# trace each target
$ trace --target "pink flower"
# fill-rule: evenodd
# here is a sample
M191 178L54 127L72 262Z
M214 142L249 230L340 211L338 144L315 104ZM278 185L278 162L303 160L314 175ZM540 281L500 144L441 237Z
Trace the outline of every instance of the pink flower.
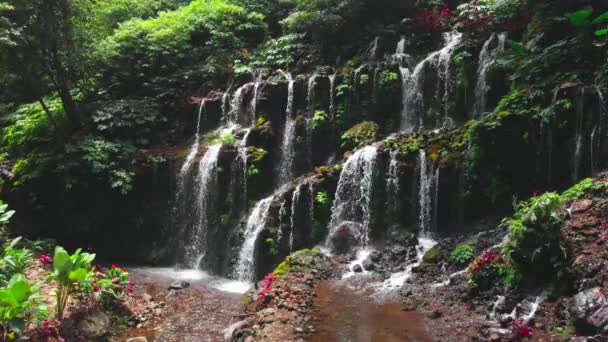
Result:
M43 264L47 264L51 262L51 257L47 254L42 254L39 259Z
M533 190L533 196L536 197L540 196L541 195L543 191L541 189L537 188Z

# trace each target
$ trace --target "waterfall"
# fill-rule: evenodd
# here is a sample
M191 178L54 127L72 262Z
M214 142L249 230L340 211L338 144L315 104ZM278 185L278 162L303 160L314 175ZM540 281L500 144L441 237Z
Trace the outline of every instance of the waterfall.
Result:
M250 108L249 119L248 117L249 123L249 125L254 125L256 121L257 109L259 94L259 90L262 83L261 81L256 80L254 84L254 87L253 94L249 108Z
M462 38L462 34L457 32L444 33L445 44L443 48L432 53L417 65L409 78L406 86L405 97L403 100L404 105L402 110L401 127L402 131L409 132L424 128L424 92L425 71L430 65L435 71L439 79L437 91L443 90L443 95L439 94L442 99L443 119L446 120L449 99L450 95L451 58L456 48L460 43Z
M236 269L236 276L239 281L245 281L250 282L254 281L255 275L255 266L254 262L255 252L255 246L259 235L265 226L271 204L274 197L273 195L258 202L248 218L246 225L244 236L244 241L239 253L238 263Z
M582 90L581 92L576 100L576 108L575 112L576 116L575 129L575 143L573 161L573 171L572 178L575 182L579 180L580 176L582 163L583 141L584 109L584 100Z
M292 195L291 210L291 216L290 220L291 225L289 242L290 252L293 252L294 244L294 234L299 227L312 225L314 216L314 191L312 181L301 182L295 189ZM304 190L308 191L308 202L304 207L302 204L302 195ZM301 212L303 208L304 212Z
M372 216L371 210L372 202L373 183L376 172L377 147L373 146L368 146L359 150L348 158L343 167L338 184L334 202L331 209L332 213L330 223L330 228L334 229L344 222L349 221L359 223L361 228L360 235L361 240L360 243L365 247L369 242L369 233Z
M178 177L178 193L183 191L185 189L179 187L183 187L184 183L183 181L190 169L194 161L195 156L198 152L198 149L200 145L200 125L203 112L205 108L206 100L202 100L199 105L197 121L195 134L193 143L187 156L181 168L180 173Z
M295 83L290 74L286 73L285 75L288 80L288 96L285 117L285 124L281 147L281 153L279 165L279 175L278 180L279 186L286 184L293 178L293 165L295 154L294 144L296 136L295 127L295 120L293 108L294 102L294 87Z
M245 90L250 84L245 84L236 90L230 102L230 110L227 116L226 125L235 125L241 120L242 114L243 98Z
M596 154L595 149L601 149L602 139L604 128L604 122L605 118L608 113L608 105L605 99L602 91L600 87L596 85L596 89L599 102L599 121L593 129L591 136L590 159L591 167L591 171L592 175L595 175L598 166L598 162L596 159Z
M497 34L493 33L484 44L480 53L478 62L476 86L474 91L475 99L473 110L474 117L478 117L485 112L487 107L486 98L488 89L487 80L487 75L493 65L495 65L498 54L505 49L506 33Z
M393 214L397 214L399 210L399 202L400 188L399 167L400 163L399 159L400 151L398 150L392 150L390 153L390 159L386 182L387 204L387 208L392 211Z
M410 99L410 90L411 92L410 85L410 69L401 66L399 67L401 79L402 95L402 109L401 114L402 122L401 124L403 130L405 126L412 127L412 123L407 122L403 121L409 119L408 112L409 108L408 107Z
M187 245L185 246L186 262L190 267L195 268L200 267L200 261L202 260L207 249L206 243L207 231L214 217L214 201L218 188L218 178L217 173L218 163L218 159L222 145L214 145L209 147L199 164L198 177L195 189L199 190L194 207L194 214L195 220L194 225L189 237L186 240Z
M246 129L244 136L238 145L238 152L235 158L235 166L233 176L233 182L238 185L233 188L234 194L233 198L240 198L237 210L238 215L247 210L247 201L248 185L247 178L248 156L248 146L247 142L251 129Z
M329 106L330 115L332 119L332 121L335 121L336 112L335 103L335 83L337 74L334 74L329 76L330 85L329 92L329 97L330 101Z
M380 37L375 37L373 41L369 44L367 51L367 59L373 61L377 59L377 53L379 45Z
M419 189L419 214L420 232L422 236L429 236L430 230L434 228L436 221L439 182L439 168L435 169L431 160L429 160L425 151L422 148L419 153L419 164L420 178Z
M312 116L314 113L315 107L314 109L315 93L316 81L317 75L313 74L308 80L307 98L307 102L308 108Z
M390 62L397 64L400 67L409 67L415 64L413 61L413 57L405 52L406 40L405 36L402 36L400 40L397 44L395 54L391 55Z

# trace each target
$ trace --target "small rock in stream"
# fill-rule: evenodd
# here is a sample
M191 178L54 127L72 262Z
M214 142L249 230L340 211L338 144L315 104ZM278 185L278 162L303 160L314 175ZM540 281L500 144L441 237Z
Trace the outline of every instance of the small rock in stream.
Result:
M359 264L358 264L353 267L353 272L358 273L364 272L363 271L363 269L361 265Z
M179 290L187 288L190 286L190 283L189 283L185 281L174 281L169 287L170 290Z

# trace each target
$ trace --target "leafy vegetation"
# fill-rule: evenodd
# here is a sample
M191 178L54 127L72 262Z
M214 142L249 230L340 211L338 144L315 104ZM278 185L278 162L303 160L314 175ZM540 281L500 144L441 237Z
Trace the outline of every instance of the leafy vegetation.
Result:
M355 150L370 144L376 141L379 128L378 124L369 121L367 122L363 122L354 126L342 134L341 138L342 142L341 146L343 150L349 151Z
M462 265L466 264L473 259L474 255L474 247L466 243L462 243L457 246L452 252L450 258L454 263Z

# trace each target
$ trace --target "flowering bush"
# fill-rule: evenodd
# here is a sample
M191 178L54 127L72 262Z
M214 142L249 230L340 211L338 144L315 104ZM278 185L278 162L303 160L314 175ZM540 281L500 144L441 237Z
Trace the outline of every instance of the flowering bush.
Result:
M521 0L475 0L461 4L457 9L456 19L458 26L468 28L485 28L489 26L496 27L501 27L505 29L513 29L517 26L514 22L522 13Z
M53 338L60 342L65 340L60 336L59 329L60 325L61 327L61 322L57 320L44 319L42 323L42 327L40 329L39 334L43 341L47 341L49 338Z
M512 321L512 336L511 340L517 341L522 339L525 338L531 337L533 332L532 328L526 325L526 321L524 319L520 318Z
M125 296L133 292L134 285L133 281L129 281L129 275L127 271L121 268L117 264L113 264L110 269L96 265L92 267L92 273L90 281L81 283L79 289L81 298L90 297L96 303L106 306L119 301Z
M42 254L39 258L40 261L44 264L48 264L52 262L52 261L51 257L47 254Z
M451 9L446 7L447 8L419 9L418 19L426 28L436 30L443 30L447 29L451 25L452 19L454 15Z
M511 269L509 263L503 254L488 249L483 252L481 256L472 261L469 265L467 271L469 288L487 288L495 280L500 277L505 277L509 274Z

